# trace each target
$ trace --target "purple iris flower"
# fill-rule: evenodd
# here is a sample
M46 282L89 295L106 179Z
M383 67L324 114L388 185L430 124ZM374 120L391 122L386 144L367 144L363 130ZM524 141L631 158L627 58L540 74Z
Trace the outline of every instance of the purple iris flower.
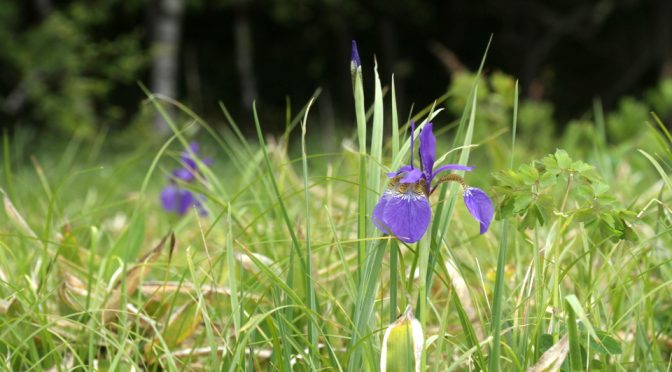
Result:
M471 171L474 167L455 164L449 164L441 166L435 168L436 152L436 144L432 123L426 123L419 136L420 141L419 152L421 169L415 168L413 162L415 124L411 122L411 154L410 164L403 166L397 171L387 174L391 179L387 189L383 194L374 209L373 214L374 225L384 233L389 233L406 243L412 243L417 241L425 234L431 219L431 209L428 198L440 183L447 182L459 182L463 188L463 197L468 210L473 217L479 222L481 235L486 232L492 220L494 210L492 202L485 192L477 188L467 186L462 177L455 174L450 174L437 178L438 174L447 170L454 170Z
M204 195L195 195L190 191L181 187L178 183L178 180L184 183L194 183L200 175L197 162L191 155L198 157L200 153L199 145L194 142L189 145L191 151L183 151L179 157L183 166L172 171L169 180L170 184L165 187L160 194L160 200L163 208L168 212L174 212L181 216L185 214L192 206L196 207L201 216L208 215L203 205ZM207 166L213 163L211 158L204 158L200 162Z

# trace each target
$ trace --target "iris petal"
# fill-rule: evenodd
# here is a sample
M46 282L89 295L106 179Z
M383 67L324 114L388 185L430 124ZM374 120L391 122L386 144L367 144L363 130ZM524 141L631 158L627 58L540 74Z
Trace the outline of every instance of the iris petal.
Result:
M480 189L472 187L470 187L465 190L463 195L465 204L469 212L480 225L480 234L484 234L488 230L494 214L494 209L492 201L485 192Z
M178 201L177 208L176 212L180 215L184 215L194 203L195 199L193 193L187 190L181 189L178 192Z
M181 153L180 158L182 162L187 168L196 170L197 166L196 162L192 156L198 157L200 153L200 145L196 142L192 142L189 146L191 151L185 150Z
M403 166L398 170L395 172L391 172L387 173L388 178L392 178L404 172L405 172L409 171L413 169L413 167L409 165L404 165L406 166Z
M173 171L173 174L176 178L186 182L191 182L195 180L195 176L192 170L185 168L178 168Z
M437 168L434 173L434 174L438 173L442 171L449 170L470 171L471 171L475 168L472 166L468 166L457 164L447 164Z
M403 183L414 183L418 181L422 176L422 173L419 169L415 168L407 172L405 176L398 182Z
M384 222L385 211L387 203L392 196L394 192L390 190L386 190L379 200L374 209L373 213L372 220L375 226L380 230L385 233L389 232Z
M417 194L412 191L402 194L394 190L387 190L383 195L374 209L373 218L374 224L383 232L392 234L402 241L408 243L413 243L421 239L428 227L431 217L431 207L426 197L422 194Z
M160 199L162 206L167 212L171 212L175 211L177 205L178 195L178 191L179 191L177 187L173 185L168 185L161 191L160 195Z
M420 141L419 152L424 173L429 180L433 173L433 167L435 160L436 148L436 140L433 134L433 127L432 123L426 123L421 132L419 136Z
M475 168L472 166L468 166L456 164L446 164L435 169L432 175L432 178L436 176L439 173L446 170L465 171L471 171Z

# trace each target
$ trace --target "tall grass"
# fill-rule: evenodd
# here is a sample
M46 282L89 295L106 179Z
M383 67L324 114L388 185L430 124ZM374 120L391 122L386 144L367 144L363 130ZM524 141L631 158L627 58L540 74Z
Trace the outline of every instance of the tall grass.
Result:
M7 370L132 369L167 370L378 370L384 330L410 304L426 334L421 366L430 370L669 370L672 363L672 272L670 184L665 132L642 127L660 139L657 153L645 148L624 160L603 141L594 147L594 160L602 167L588 171L591 182L579 180L583 162L574 161L553 176L558 188L544 189L549 163L539 153L532 157L516 138L535 135L516 130L517 89L505 127L480 130L478 97L484 60L474 80L462 114L454 123L441 106L456 97L445 95L413 114L398 106L392 78L388 96L374 65L371 84L367 80L367 61L353 76L356 131L342 139L338 153L324 153L314 144L321 134L310 110L320 91L293 116L289 107L284 136L264 134L255 105L252 118L257 136L249 140L222 104L225 126L213 127L183 105L148 93L148 100L173 128L173 136L160 146L148 145L117 155L106 149L104 136L92 148L73 139L62 152L28 150L19 134L3 136L1 185L4 211L0 228L0 364ZM410 150L409 120L417 121L416 136L428 120L437 128L439 159L477 167L467 178L493 195L501 217L484 236L464 209L457 187L443 185L432 198L433 223L419 243L408 245L380 233L371 222L371 212L386 183L385 173L407 163ZM217 159L188 189L206 196L207 217L199 217L195 210L180 218L162 212L157 194L189 141L186 132L198 128L205 152ZM612 204L582 210L581 198L591 188L625 206L623 220L637 237L616 235L619 220L610 220ZM527 193L551 202L549 214L533 215ZM494 151L483 150L504 147L509 164L507 169L492 169ZM165 105L176 105L187 120L177 120L166 115ZM521 182L519 189L504 191L502 178ZM595 174L602 174L612 188L603 191ZM373 86L372 101L363 96L365 83ZM565 160L562 153L549 148L557 164ZM603 116L595 118L604 133ZM511 137L488 135L510 131ZM535 157L537 167L524 167Z

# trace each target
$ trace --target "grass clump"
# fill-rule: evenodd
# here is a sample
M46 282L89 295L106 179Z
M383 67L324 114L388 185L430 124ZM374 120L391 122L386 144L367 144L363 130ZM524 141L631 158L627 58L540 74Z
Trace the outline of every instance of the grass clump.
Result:
M19 155L29 153L18 137L4 136L2 177L4 214L0 231L0 363L8 369L284 370L378 370L384 332L404 309L413 309L424 338L421 353L387 360L411 360L423 370L543 370L547 369L666 370L671 366L672 295L670 185L669 138L664 130L644 125L637 135L657 139L639 152L627 146L640 143L641 136L614 147L607 140L608 127L596 104L594 133L605 133L588 152L574 134L560 139L566 149L544 148L544 152L526 145L538 139L516 128L519 109L515 84L510 103L494 107L496 90L483 95L478 82L488 77L477 71L455 122L442 105L454 110L456 90L401 123L392 79L388 96L375 70L373 103L365 101L361 61L352 68L357 129L334 154L311 147L311 137L320 135L309 110L317 95L294 116L288 111L284 136L266 136L254 110L257 139L247 139L222 105L227 130L217 130L183 106L189 123L176 123L166 115L175 135L159 148L149 145L115 156L103 146L88 146L74 140L57 156L48 150L36 151L29 167ZM378 232L371 221L373 209L386 184L384 173L398 169L412 151L407 130L410 120L433 123L439 142L452 142L452 149L438 157L447 162L477 165L469 178L493 196L498 213L490 231L483 236L459 200L459 185L441 185L429 200L433 210L432 223L419 243L407 244ZM210 166L200 162L197 181L178 185L204 198L205 217L194 207L182 217L162 212L158 195L190 141L183 133L192 126L201 132L203 153L216 159ZM149 93L149 101L163 114L166 103Z

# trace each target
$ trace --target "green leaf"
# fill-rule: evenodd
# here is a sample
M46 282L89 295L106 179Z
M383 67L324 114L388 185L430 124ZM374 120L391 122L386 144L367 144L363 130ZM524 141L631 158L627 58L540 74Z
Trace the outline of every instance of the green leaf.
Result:
M518 170L523 182L527 185L532 185L536 183L539 177L539 173L536 168L532 165L528 164L522 164Z
M530 208L535 210L537 220L540 226L544 226L546 222L548 218L548 216L543 212L542 208L540 208L539 204L534 204L532 208Z
M192 302L182 306L171 316L169 322L163 332L163 337L167 345L173 347L179 345L192 334L196 331L202 319L202 312L197 302Z
M585 331L581 338L584 347L589 347L596 352L607 355L613 355L622 354L622 350L620 342L618 341L607 332L600 330L596 330L595 332L600 342L596 342L593 338L589 338L588 345L585 345L586 342Z
M592 222L597 218L594 212L593 208L583 208L574 212L574 219L576 222L588 224Z
M601 220L606 224L613 230L615 230L616 229L615 224L615 220L613 216L611 214L607 213L602 213L600 216Z
M557 182L557 174L556 174L549 172L545 172L540 176L539 181L539 186L542 188L547 188L552 186L556 184Z
M525 211L529 206L531 204L533 195L531 194L522 194L515 199L513 211L515 213L521 214L521 212Z
M555 155L554 154L556 161L557 159L557 164L560 169L567 170L572 168L572 161L568 154L565 150L559 149L557 149Z
M574 191L574 195L579 199L584 201L591 202L593 201L595 195L594 194L592 187L588 185L580 185L582 186L575 187L573 191Z
M544 353L554 345L553 335L549 334L542 334L540 337L539 346L540 350L540 354Z
M551 155L546 155L541 161L541 162L546 169L546 172L548 172L552 174L556 174L560 173L561 169L559 167L558 162L555 157Z
M515 188L524 185L523 178L522 176L510 169L507 169L502 171L494 173L494 178L499 182L501 186L506 186L511 188Z
M610 189L609 185L603 182L592 182L591 186L593 193L597 196L604 194Z
M589 173L589 172L594 170L593 166L582 161L576 161L572 163L571 168L575 171L581 174L584 173Z
M512 195L507 195L504 199L499 205L495 218L498 220L501 220L513 216L514 212L515 203L515 199Z

